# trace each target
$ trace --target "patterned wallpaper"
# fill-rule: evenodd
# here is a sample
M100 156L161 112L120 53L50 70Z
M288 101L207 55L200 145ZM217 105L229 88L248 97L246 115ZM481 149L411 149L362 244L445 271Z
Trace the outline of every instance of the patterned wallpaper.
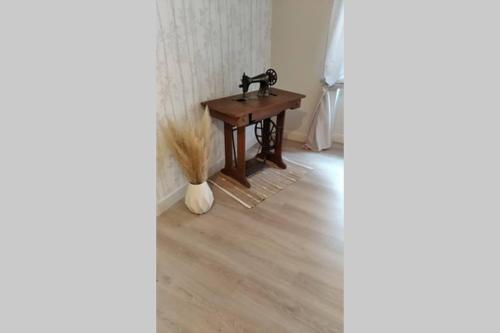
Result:
M263 72L271 65L271 0L157 0L157 122L164 122L167 117L181 121L188 118L197 120L201 115L201 101L239 93L238 85L243 71L251 76ZM157 135L158 148L160 152L157 164L157 200L162 201L186 183L182 173L165 146L161 135ZM213 127L215 133L211 165L224 157L223 123L213 120ZM247 127L247 141L253 138L252 129Z

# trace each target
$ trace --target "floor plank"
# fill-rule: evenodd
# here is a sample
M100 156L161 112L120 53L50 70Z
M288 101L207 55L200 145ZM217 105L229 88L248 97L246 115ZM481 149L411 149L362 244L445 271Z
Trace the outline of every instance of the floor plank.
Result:
M210 212L201 216L192 215L181 201L157 218L157 329L158 333L183 332L343 332L343 262L344 234L343 147L339 145L320 153L303 151L299 144L287 141L284 148L285 156L291 160L308 165L315 168L296 183L289 186L252 209L247 209L219 190L214 188L215 203Z

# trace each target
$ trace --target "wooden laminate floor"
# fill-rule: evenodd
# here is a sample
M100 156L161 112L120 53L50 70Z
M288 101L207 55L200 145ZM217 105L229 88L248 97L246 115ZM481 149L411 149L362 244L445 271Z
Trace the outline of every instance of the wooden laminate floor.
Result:
M344 234L343 147L338 146L321 153L303 151L298 143L286 142L285 153L288 158L315 167L313 171L297 182L250 210L245 208L219 190L213 189L216 201L210 212L201 216L191 215L180 201L157 219L157 329L158 333L177 332L209 333L214 332L263 332L267 333L290 332L343 332L343 260Z

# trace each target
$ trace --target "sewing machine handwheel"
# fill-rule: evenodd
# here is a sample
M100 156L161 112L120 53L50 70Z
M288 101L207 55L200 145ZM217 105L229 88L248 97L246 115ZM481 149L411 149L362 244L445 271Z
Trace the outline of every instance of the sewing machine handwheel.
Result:
M277 74L275 70L271 68L267 70L266 73L268 76L269 80L269 84L270 86L274 85L277 81Z
M258 142L264 149L269 150L274 149L276 145L277 141L277 128L275 123L270 119L269 120L269 127L268 140L267 139L268 145L269 146L265 147L264 146L263 134L264 120L260 121L255 124L254 130L256 138Z

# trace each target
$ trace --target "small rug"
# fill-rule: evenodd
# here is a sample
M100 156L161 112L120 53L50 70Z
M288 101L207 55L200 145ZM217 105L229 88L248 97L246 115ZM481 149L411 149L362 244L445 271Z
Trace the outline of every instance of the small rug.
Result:
M253 208L266 199L290 185L296 182L313 169L303 164L288 159L284 159L287 165L287 169L281 169L271 162L267 162L265 167L251 175L247 179L251 185L251 189L246 187L230 177L225 175L220 172L213 176L208 182L215 186L247 208Z

